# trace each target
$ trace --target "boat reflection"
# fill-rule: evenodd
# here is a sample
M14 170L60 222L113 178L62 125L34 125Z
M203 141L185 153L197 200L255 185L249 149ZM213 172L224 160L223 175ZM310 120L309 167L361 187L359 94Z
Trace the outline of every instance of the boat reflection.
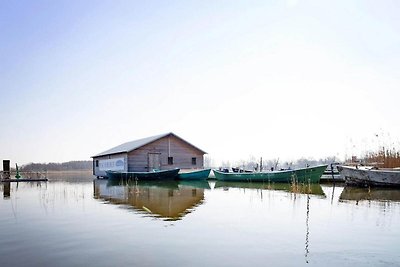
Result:
M168 221L173 221L182 219L185 215L193 211L198 206L202 204L204 200L204 189L209 188L208 182L203 183L184 181L186 182L170 181L132 181L123 183L110 181L98 180L94 180L94 198L106 200L110 203L120 205L128 205L128 209L133 207L136 211Z
M233 188L254 189L271 190L279 190L288 192L292 193L307 194L316 195L320 196L325 197L325 194L322 188L319 184L297 184L293 185L288 183L273 183L251 182L237 182L217 181L214 188L222 188L226 189Z
M345 187L342 192L339 199L341 201L379 201L387 201L400 202L400 188L367 188L349 187Z
M178 184L180 188L194 188L211 189L211 188L208 181L204 180L194 181L196 180L188 181L190 180L185 181L181 180L183 181L179 181Z

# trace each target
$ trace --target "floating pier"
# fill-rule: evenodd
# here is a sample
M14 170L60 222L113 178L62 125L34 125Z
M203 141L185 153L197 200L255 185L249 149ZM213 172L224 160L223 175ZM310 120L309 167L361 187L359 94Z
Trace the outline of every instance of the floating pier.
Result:
M16 165L16 169L15 171L10 169L10 160L3 160L3 171L0 171L0 182L6 183L11 182L42 182L48 181L47 176L47 172L34 172L32 171L20 172L17 163Z
M48 181L48 179L46 178L33 179L29 178L10 178L8 179L1 179L1 182L37 182Z

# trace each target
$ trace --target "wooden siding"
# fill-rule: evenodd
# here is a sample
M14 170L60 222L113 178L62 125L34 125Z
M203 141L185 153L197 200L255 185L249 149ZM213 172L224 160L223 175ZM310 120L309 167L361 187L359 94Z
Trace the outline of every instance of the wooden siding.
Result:
M104 155L106 156L94 157L93 160L93 174L96 176L102 177L106 177L106 175L105 171L101 171L98 166L97 168L96 166L96 160L101 160L117 158L124 158L124 169L125 171L128 170L128 157L127 153L118 153L120 154Z
M161 169L170 169L174 168L189 169L200 169L204 167L203 153L196 149L194 147L172 135L169 135L149 144L146 145L128 153L128 171L149 171L148 153L160 153L161 163ZM173 157L173 165L168 165L168 158L169 156ZM192 165L192 158L196 157L196 165Z

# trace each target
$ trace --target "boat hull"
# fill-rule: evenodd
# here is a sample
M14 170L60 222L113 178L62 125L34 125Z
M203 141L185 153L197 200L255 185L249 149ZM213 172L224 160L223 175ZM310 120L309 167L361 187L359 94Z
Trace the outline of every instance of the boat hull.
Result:
M252 173L226 173L215 170L214 171L215 176L217 180L224 181L236 181L259 182L264 182L285 183L289 182L310 183L319 183L321 177L327 166L328 165L321 165L319 166L303 168L292 170L274 171L270 172Z
M184 173L179 173L178 178L178 179L183 180L205 180L209 177L211 170L212 169L206 169L204 170L195 171Z
M172 180L177 179L178 175L180 169L174 169L170 170L165 170L150 172L126 172L106 171L106 172L108 179L113 180Z
M373 186L394 187L400 187L400 171L389 170L369 169L353 167L345 166L337 166L341 176L344 178L347 185L360 186Z

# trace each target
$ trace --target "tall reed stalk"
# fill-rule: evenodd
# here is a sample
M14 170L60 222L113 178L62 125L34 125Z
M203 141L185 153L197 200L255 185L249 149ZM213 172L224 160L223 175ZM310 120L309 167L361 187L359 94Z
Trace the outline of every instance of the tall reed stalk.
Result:
M377 167L386 168L393 168L400 167L400 152L395 149L396 148L388 149L384 147L383 147L377 152L370 152L365 154L364 160L367 165L376 165Z

